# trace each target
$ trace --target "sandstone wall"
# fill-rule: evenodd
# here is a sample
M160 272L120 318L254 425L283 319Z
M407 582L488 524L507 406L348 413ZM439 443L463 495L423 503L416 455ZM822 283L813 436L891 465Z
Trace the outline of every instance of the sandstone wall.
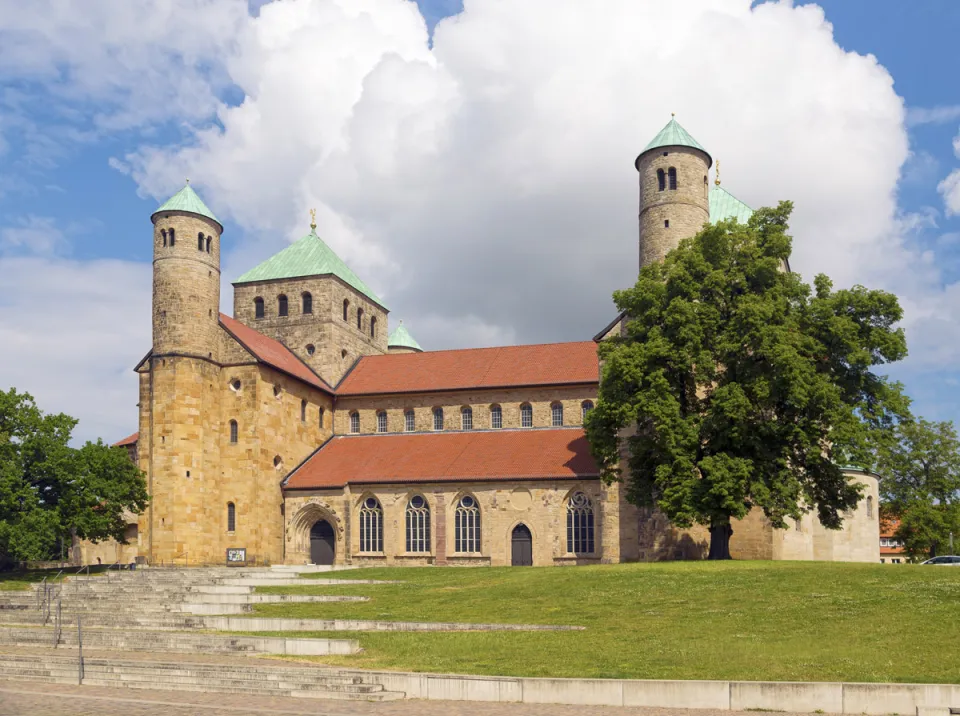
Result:
M335 430L337 434L350 434L350 414L355 411L360 414L360 432L364 434L377 432L377 413L382 410L386 411L388 432L405 432L405 411L413 409L416 431L433 431L433 410L437 407L443 408L445 430L460 430L462 425L462 408L471 407L473 430L491 429L491 406L501 406L502 428L521 428L520 408L523 403L529 403L533 410L533 427L552 427L552 405L559 402L563 407L563 426L582 425L582 403L587 400L595 404L597 397L597 384L585 384L574 386L525 388L385 396L339 397L337 403Z
M619 507L615 497L596 480L571 481L526 481L503 484L484 482L445 484L354 486L345 489L287 492L286 562L292 564L309 563L309 531L314 522L325 518L337 531L336 564L391 565L424 564L486 566L505 566L511 563L511 538L513 529L520 524L527 525L533 536L533 566L600 563L618 560ZM577 555L566 552L566 500L575 491L582 491L590 497L594 509L595 551L589 555ZM481 549L479 554L455 554L454 515L456 506L464 494L473 495L481 509ZM426 554L405 552L405 511L410 498L422 494L431 508L431 551ZM384 551L377 554L360 554L359 511L364 500L372 496L378 500L383 510L384 528Z

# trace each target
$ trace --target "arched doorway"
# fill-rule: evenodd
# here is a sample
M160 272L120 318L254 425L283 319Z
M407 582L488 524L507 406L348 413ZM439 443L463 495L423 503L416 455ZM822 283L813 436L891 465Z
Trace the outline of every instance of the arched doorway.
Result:
M330 565L334 564L336 539L334 530L330 523L325 520L319 520L311 527L310 534L310 554L312 563L322 565Z
M528 527L523 524L519 524L512 530L512 559L511 564L514 566L532 566L533 562L532 557L532 534Z

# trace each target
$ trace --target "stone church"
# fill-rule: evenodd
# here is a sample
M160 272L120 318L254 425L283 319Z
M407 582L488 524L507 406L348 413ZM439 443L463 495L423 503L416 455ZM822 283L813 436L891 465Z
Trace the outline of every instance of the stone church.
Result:
M642 511L626 502L622 486L602 484L581 425L599 393L597 342L621 329L621 315L590 341L459 350L424 351L401 321L391 332L384 301L336 255L315 230L234 280L233 317L219 313L222 224L188 184L153 213L153 346L139 364L139 431L122 442L145 473L151 500L145 514L130 517L129 544L80 544L83 562L141 561L152 564L222 564L229 557L251 563L398 565L555 565L704 558L709 541L706 529L678 530L659 513ZM672 118L634 161L639 174L639 264L656 261L706 223L732 217L745 222L752 210L710 179L711 155ZM826 530L811 514L788 530L774 529L757 509L735 525L730 549L735 558L878 561L877 477L857 469L847 475L865 486L864 499L839 531Z

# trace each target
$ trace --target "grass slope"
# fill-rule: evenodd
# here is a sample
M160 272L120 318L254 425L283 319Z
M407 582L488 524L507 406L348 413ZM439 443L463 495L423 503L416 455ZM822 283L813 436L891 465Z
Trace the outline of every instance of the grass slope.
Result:
M403 584L277 587L260 589L272 593L370 595L367 603L329 603L258 606L256 615L313 618L335 617L391 620L566 624L587 626L587 631L560 633L352 633L337 636L359 638L365 653L347 657L322 657L326 663L358 667L473 674L612 678L934 682L960 682L960 569L887 565L783 562L682 562L561 568L365 569L343 577L405 580Z

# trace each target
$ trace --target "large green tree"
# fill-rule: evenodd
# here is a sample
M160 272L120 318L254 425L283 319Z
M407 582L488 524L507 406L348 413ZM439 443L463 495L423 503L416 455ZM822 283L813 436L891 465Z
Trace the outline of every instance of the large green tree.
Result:
M43 414L29 394L12 390L0 393L0 561L45 559L58 554L60 542L74 536L95 541L111 538L124 541L124 511L142 512L148 501L143 473L128 459L125 449L89 442L77 449L68 445L77 420L63 414Z
M668 254L663 262L643 267L635 287L614 293L615 304L627 315L625 335L601 343L602 376L597 404L585 423L592 450L605 480L625 480L628 499L640 506L658 508L679 528L701 523L711 529L710 559L728 559L732 519L744 517L756 506L778 527L812 509L826 527L839 528L843 512L857 505L861 488L845 479L839 465L851 462L870 467L877 436L908 411L900 386L875 373L873 367L906 356L904 333L895 327L902 313L895 295L859 287L835 291L827 276L817 275L813 291L797 274L783 270L792 250L787 230L792 205L785 201L777 207L757 210L746 225L728 221L709 226Z
M960 542L960 442L952 422L934 422L918 419L901 422L891 433L891 439L882 443L878 451L880 471L883 476L881 489L885 513L900 520L895 536L903 543L906 552L913 559L931 557L949 548L951 535Z

